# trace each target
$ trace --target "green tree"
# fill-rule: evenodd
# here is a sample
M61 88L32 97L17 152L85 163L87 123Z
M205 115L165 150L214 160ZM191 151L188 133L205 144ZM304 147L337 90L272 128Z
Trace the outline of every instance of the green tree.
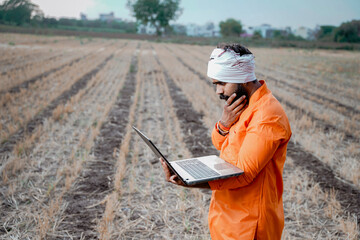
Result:
M339 28L338 28L335 30L334 41L339 42L348 42L353 43L360 42L360 20L352 20L354 21L342 23Z
M175 20L179 17L183 10L179 6L181 0L128 0L127 4L133 13L133 15L140 23L145 25L150 24L155 27L157 35L160 36L165 28L169 27L169 23L171 20Z
M337 27L336 26L326 25L322 25L315 34L316 39L324 41L333 41L335 31Z
M220 27L221 34L224 36L239 36L242 32L242 26L241 22L236 20L232 18L230 18L225 21L221 21L219 25Z
M34 12L35 14L36 12L36 16L39 16L40 11L37 5L33 4L30 0L5 0L3 4L1 5L0 6L0 18L3 22L7 22L14 23L17 25L21 25L25 23L30 23L31 18Z
M260 30L256 30L253 34L252 39L262 39L262 35Z

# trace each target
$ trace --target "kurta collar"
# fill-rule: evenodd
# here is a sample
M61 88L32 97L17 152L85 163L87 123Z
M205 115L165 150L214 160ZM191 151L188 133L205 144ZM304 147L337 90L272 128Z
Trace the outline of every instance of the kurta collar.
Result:
M270 92L264 80L259 80L259 81L262 85L261 87L256 90L250 98L249 102L249 106L253 105L254 104L263 96Z

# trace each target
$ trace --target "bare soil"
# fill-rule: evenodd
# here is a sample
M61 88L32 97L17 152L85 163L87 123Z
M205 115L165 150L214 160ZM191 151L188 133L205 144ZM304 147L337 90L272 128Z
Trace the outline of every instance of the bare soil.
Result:
M358 224L360 224L360 191L349 183L334 174L332 170L317 158L311 154L307 152L298 144L296 144L291 140L288 145L287 155L291 157L296 165L300 166L313 177L315 181L319 183L322 189L329 191L334 189L338 192L336 197L345 211L351 213L357 214Z
M133 95L135 91L137 66L137 59L134 55L131 65L131 69L126 78L123 89L119 92L117 100L111 109L106 121L101 127L99 136L96 138L93 152L95 156L95 161L87 163L82 174L77 181L75 185L64 198L68 205L65 211L65 217L57 230L68 232L71 236L82 237L86 239L97 239L98 236L96 227L97 223L96 220L100 218L104 211L104 205L100 203L104 198L113 188L113 178L115 171L115 165L114 152L122 143L128 121L128 117Z
M0 159L5 159L9 153L13 150L14 146L27 135L31 134L38 126L42 125L44 120L52 115L53 110L59 105L67 102L73 96L86 86L87 82L98 72L102 69L105 65L114 55L110 55L101 63L74 83L70 88L70 89L64 92L58 97L54 100L43 110L27 123L26 127L19 130L14 134L8 138L6 142L1 144L0 149Z
M176 110L176 114L181 123L181 127L184 133L185 138L184 140L188 148L194 156L214 155L218 155L218 151L214 147L211 142L211 138L207 134L207 128L203 124L202 119L203 115L194 110L191 103L186 99L181 90L170 77L166 70L164 70L164 75L170 90L173 98L176 103L174 106ZM161 65L160 61L156 58L157 62Z

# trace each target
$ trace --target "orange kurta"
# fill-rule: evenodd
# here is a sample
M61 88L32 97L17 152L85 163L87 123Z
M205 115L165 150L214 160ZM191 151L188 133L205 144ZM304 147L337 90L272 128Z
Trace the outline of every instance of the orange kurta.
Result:
M282 197L283 189L282 173L286 155L286 148L291 135L291 131L288 119L282 107L267 87L262 79L261 85L250 98L249 104L236 123L231 127L228 135L221 136L215 128L212 133L212 140L215 147L221 151L220 157L230 163L244 170L244 174L238 177L209 182L212 192L212 196L209 211L209 226L212 240L225 239L280 239L284 225L284 218Z

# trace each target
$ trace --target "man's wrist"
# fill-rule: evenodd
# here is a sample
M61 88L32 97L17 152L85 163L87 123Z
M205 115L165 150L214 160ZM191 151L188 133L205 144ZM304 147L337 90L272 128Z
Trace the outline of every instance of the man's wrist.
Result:
M219 119L218 123L221 129L227 131L231 130L230 129L230 126L229 126L225 124L220 120Z
M216 123L216 128L218 132L220 135L225 136L229 133L229 130L222 129L221 126L220 121Z

